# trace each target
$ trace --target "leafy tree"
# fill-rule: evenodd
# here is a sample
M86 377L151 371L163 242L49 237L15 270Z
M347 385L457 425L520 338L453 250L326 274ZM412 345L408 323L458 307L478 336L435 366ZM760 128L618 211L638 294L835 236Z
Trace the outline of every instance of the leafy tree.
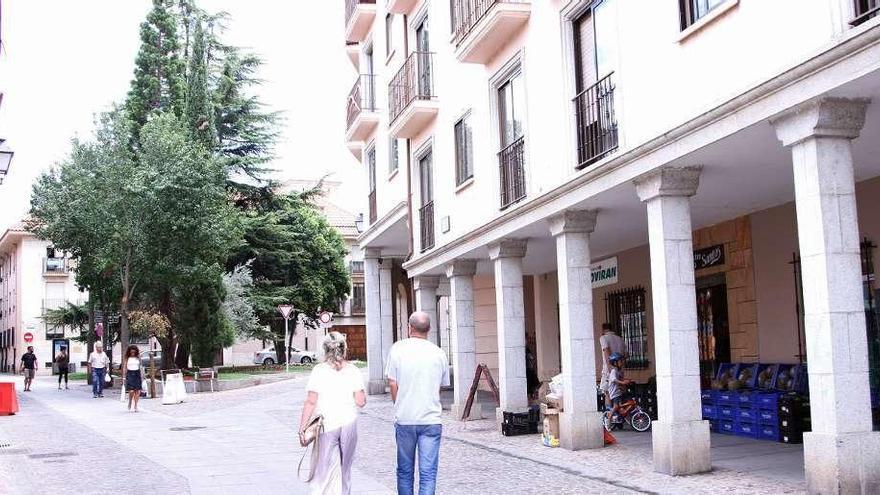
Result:
M78 305L68 301L65 305L60 308L48 310L42 318L47 325L54 327L60 327L69 328L76 331L78 335L74 338L81 341L89 341L89 336L86 329L89 322L89 314L85 305Z
M255 312L249 296L253 288L253 278L249 263L235 267L223 275L223 281L226 295L223 304L223 310L227 319L232 325L237 335L247 340L266 340L274 337L266 326L261 325Z

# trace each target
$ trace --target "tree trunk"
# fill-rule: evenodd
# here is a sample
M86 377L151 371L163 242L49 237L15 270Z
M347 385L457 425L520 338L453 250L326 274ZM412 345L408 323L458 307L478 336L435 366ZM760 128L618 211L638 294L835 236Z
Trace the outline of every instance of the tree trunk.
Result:
M87 341L87 356L91 354L94 350L94 345L96 337L95 332L95 306L93 298L90 292L88 304L88 327L89 337Z
M276 364L286 364L286 357L284 341L283 337L279 340L275 340L274 345L277 359Z
M175 355L175 363L176 367L180 369L184 369L189 367L190 351L191 344L187 338L179 338L177 347Z

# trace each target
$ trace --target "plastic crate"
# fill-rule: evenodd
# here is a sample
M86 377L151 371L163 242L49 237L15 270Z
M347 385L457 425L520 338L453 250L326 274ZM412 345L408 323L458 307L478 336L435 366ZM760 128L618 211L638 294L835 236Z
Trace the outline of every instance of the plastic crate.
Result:
M779 423L778 423L781 428L786 428L790 429L794 431L811 431L811 417L799 418L791 418L783 416L779 418Z
M787 394L779 397L778 404L778 410L781 417L793 418L810 417L810 404L808 399L802 396L795 394Z
M735 433L735 422L732 420L719 420L718 432L724 434L731 434L731 435Z
M735 399L738 406L743 407L752 407L757 396L757 394L753 392L749 391L740 391L737 395Z
M720 363L715 378L716 380L720 380L722 376L724 376L729 370L731 373L731 377L736 378L738 370L740 365L737 363Z
M538 433L538 427L540 416L540 411L533 408L526 412L521 413L509 412L503 412L502 429L502 434L506 436L512 436Z
M717 420L711 419L709 421L710 431L712 432L716 432L716 434L719 430L719 423L721 423Z
M738 392L732 391L718 391L717 399L717 403L720 407L721 405L728 406L734 406L738 404Z
M799 444L803 443L803 432L797 431L787 430L783 428L780 428L780 432L779 441L783 443L794 444Z
M757 375L759 364L757 363L750 364L740 364L737 369L735 375L736 379L744 382L744 388L749 388L747 389L755 388L757 380ZM749 378L745 379L747 375Z
M734 426L736 435L741 436L754 438L758 438L758 426L756 422L752 421L737 421Z
M777 392L757 392L753 394L755 407L762 409L770 409L777 410L780 394Z
M779 427L776 425L762 424L758 424L758 438L765 440L779 441L780 437L779 431Z
M717 408L717 417L720 419L734 420L737 415L737 407L728 405L718 405Z
M701 390L701 400L703 404L711 404L713 405L717 403L719 391L713 390Z
M758 365L757 375L754 389L755 388L759 390L772 390L779 370L779 364L762 363ZM761 376L766 370L770 377L765 381L760 379Z
M806 366L798 364L779 364L777 374L774 380L773 388L784 393L793 392L801 394L806 394L807 390L807 383Z
M779 420L777 410L769 409L758 409L756 415L757 413L757 420L759 424L766 425L773 425L775 426L779 424Z
M702 404L702 415L703 419L708 419L713 420L718 418L718 407L714 405Z
M736 411L736 417L738 421L744 421L753 423L757 421L757 409L739 407Z

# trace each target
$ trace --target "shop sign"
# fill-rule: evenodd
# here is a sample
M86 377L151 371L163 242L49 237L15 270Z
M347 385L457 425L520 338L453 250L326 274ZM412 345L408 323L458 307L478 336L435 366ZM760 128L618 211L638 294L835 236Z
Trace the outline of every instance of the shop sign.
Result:
M616 256L591 264L591 276L592 288L597 288L618 283L618 261Z
M703 269L724 264L724 248L722 244L720 244L694 251L694 266L695 270Z

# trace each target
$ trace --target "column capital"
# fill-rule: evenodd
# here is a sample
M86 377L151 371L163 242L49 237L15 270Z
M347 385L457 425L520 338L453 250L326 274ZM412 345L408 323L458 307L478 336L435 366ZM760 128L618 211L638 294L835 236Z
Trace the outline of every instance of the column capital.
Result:
M858 137L865 122L865 115L870 99L861 98L818 97L791 108L770 119L770 123L774 126L778 138L784 146L790 146L812 137L835 137L847 139L854 139Z
M418 276L413 279L413 289L417 291L424 289L436 289L439 285L439 276L422 276Z
M564 233L592 233L595 228L597 218L598 210L593 209L591 210L566 210L558 214L549 217L548 220L550 231L553 236L557 236Z
M364 259L381 259L381 249L377 248L367 248L363 250L364 254Z
M521 258L525 256L527 247L527 239L503 239L489 244L488 247L490 259L494 261L499 258L510 258L512 257Z
M665 166L638 177L633 182L640 200L644 202L662 196L680 196L689 197L695 195L699 184L699 179L702 169L701 165L678 167Z
M477 260L473 259L457 259L446 266L446 274L449 278L457 276L474 276L476 273Z

